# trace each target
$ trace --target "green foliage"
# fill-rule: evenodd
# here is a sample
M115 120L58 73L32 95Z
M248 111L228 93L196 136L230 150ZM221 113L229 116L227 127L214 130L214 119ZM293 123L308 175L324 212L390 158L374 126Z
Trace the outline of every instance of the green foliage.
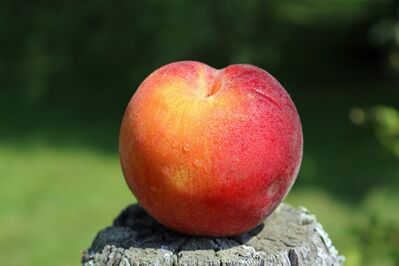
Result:
M43 105L47 108L77 109L87 112L120 115L123 105L149 71L172 61L192 59L204 61L216 67L222 67L232 63L251 63L264 67L288 82L305 84L309 79L298 66L306 65L316 76L334 72L336 63L344 67L347 63L363 65L356 58L360 56L374 64L373 53L365 39L374 19L390 17L390 3L386 0L379 1L339 0L324 2L311 0L293 1L265 1L261 0L239 1L235 0L173 1L152 0L143 2L133 1L107 1L97 0L84 3L78 1L52 2L37 1L22 4L17 1L0 1L0 31L4 41L0 43L1 58L0 63L0 78L7 89L0 92L1 107L12 109L15 102L19 107L31 111L43 111ZM385 27L377 27L373 32L384 32Z
M364 124L366 123L372 126L378 140L386 149L390 151L398 157L399 157L399 111L393 107L387 106L374 106L376 107L369 108L365 110L364 109L356 108L352 109L350 116L352 121L356 124Z
M393 74L398 75L399 71L399 7L398 9L396 17L391 17L385 18L378 22L371 28L370 33L370 38L373 44L383 49L386 57L385 59L385 64L389 67Z
M397 211L397 203L399 200L397 193L393 188L397 188L399 182L392 182L393 187L389 188L373 190L369 192L369 194L364 203L365 213L364 221L353 229L353 233L357 236L360 249L362 253L367 254L367 265L398 265L399 261L399 215ZM360 109L362 108L353 108L350 113L350 118L354 124L365 125L372 128L380 144L388 151L399 158L399 112L395 107L378 105L370 108ZM399 170L394 177L399 178Z

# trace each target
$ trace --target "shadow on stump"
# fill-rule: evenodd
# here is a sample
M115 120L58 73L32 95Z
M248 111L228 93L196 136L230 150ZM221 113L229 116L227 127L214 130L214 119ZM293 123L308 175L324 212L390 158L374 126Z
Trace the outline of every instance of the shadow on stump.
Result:
M137 203L126 208L114 221L112 226L104 229L98 233L89 249L89 253L97 253L102 251L106 245L112 245L119 248L128 249L132 247L145 249L150 248L168 250L175 253L182 251L199 250L213 250L217 251L243 245L260 232L265 227L263 223L251 230L243 234L232 237L222 237L218 238L212 237L197 237L185 235L167 228L158 222L153 218L141 207Z

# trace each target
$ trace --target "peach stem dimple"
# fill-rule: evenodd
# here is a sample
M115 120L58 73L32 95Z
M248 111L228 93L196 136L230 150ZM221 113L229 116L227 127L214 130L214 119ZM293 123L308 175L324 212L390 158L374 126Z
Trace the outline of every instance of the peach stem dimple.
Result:
M207 97L213 96L215 94L221 89L222 85L222 73L218 71L215 76L214 81L210 87Z

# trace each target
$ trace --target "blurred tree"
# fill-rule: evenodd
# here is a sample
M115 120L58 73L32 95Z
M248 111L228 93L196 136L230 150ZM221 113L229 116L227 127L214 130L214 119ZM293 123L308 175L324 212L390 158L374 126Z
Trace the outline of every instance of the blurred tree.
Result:
M309 0L277 2L256 0L242 1L235 0L231 1L223 0L189 1L175 0L166 2L161 0L108 2L103 0L97 0L83 3L79 1L57 2L37 1L25 3L7 0L0 2L0 35L2 39L0 46L0 77L5 88L1 90L0 108L10 107L14 111L16 104L20 109L44 111L56 108L66 111L78 110L82 113L99 113L120 116L126 103L135 89L149 71L169 62L188 59L204 61L216 67L239 62L256 64L287 80L287 84L300 84L316 82L313 76L329 79L336 79L335 70L336 66L356 65L360 67L373 66L370 62L364 64L365 60L374 60L364 39L365 33L375 21L389 16L391 12L389 1L336 0L327 2ZM392 32L391 22L382 22L381 26L376 26L375 32ZM372 37L383 42L391 37ZM381 36L373 32L372 36ZM395 58L395 53L390 57Z
M381 49L382 49L385 56L384 59L384 63L387 69L390 74L399 75L399 0L392 1L392 11L391 15L384 18L379 21L371 28L370 33L370 38L372 43Z

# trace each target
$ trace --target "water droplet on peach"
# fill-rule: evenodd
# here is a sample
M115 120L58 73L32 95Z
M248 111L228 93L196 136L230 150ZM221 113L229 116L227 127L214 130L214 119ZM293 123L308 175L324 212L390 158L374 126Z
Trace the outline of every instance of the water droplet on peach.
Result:
M201 167L202 163L202 161L198 159L195 159L194 161L194 165L197 167Z
M191 146L190 143L184 143L182 147L183 151L185 152L189 152L191 150Z
M271 184L270 184L267 190L267 197L270 198L275 197L278 192L279 194L280 184L278 181L275 181Z
M177 148L179 147L179 143L176 141L172 143L172 148L176 149Z

